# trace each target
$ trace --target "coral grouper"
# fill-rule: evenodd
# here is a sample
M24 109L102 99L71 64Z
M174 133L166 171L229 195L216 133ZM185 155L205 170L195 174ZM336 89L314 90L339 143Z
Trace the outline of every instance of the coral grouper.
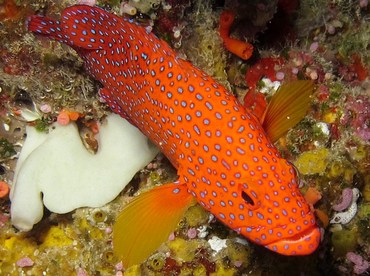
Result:
M266 133L273 135L282 130L286 131L298 113L307 106L309 95L312 91L312 84L308 81L295 81L281 88L287 96L273 99L263 119L259 120L249 111L244 108L233 95L211 77L181 58L164 42L141 26L131 20L113 15L100 8L81 5L65 8L60 21L40 16L30 16L27 27L33 32L55 39L72 47L84 60L87 71L105 87L99 92L113 111L130 120L159 147L177 169L179 178L176 182L157 187L140 195L124 208L114 227L114 249L126 266L141 262L163 242L174 229L188 207L194 203L193 198L225 224L253 242L284 255L303 255L312 253L319 245L320 233L310 208L298 189L296 171L291 164L281 157Z

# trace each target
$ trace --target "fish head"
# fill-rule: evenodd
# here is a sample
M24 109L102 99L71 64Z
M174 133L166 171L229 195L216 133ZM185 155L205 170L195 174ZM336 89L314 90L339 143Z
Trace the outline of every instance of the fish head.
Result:
M230 210L225 214L227 219L223 221L236 231L255 243L262 245L271 250L284 255L307 255L312 253L317 248L320 241L320 231L316 223L314 215L309 205L305 200L300 191L298 186L299 180L297 172L294 166L283 158L278 158L274 164L260 172L256 169L254 175L250 175L240 178L233 191L227 195L230 198L225 202L233 202L232 206L228 206Z

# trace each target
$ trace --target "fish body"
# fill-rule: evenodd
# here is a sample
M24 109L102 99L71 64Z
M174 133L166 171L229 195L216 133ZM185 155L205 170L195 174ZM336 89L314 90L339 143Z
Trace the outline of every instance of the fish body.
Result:
M259 120L251 113L228 91L211 77L188 62L180 58L176 54L166 43L131 20L113 15L97 7L78 5L64 9L60 22L46 17L32 16L28 23L28 28L32 31L58 40L73 47L85 62L86 70L105 87L99 93L113 111L128 119L155 143L178 170L179 179L170 188L173 195L186 193L191 195L204 207L225 224L253 242L284 255L303 255L312 253L319 244L320 234L313 214L298 188L298 180L295 168L282 157L267 136Z

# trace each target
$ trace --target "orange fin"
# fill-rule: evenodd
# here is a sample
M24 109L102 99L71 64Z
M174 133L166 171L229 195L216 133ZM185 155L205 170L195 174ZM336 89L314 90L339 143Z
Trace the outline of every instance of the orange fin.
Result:
M113 227L113 244L115 253L122 261L125 268L141 263L153 253L161 244L167 240L171 232L175 230L185 212L190 206L194 204L194 199L187 189L186 184L176 184L176 182L157 187L140 195L122 209Z
M305 116L310 104L313 91L313 82L308 80L299 80L291 82L282 85L272 98L265 112L262 122L262 124L271 141L275 142L290 129L296 125Z

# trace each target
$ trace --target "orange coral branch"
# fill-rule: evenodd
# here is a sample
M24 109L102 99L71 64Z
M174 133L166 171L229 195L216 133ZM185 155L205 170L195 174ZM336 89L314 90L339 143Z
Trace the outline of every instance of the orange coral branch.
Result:
M224 45L227 50L245 60L249 59L251 56L253 52L253 46L249 43L242 41L230 38L226 39L224 39Z
M309 187L306 192L304 196L305 200L310 204L313 205L317 203L322 197L321 193L315 188L313 187Z
M220 17L219 28L220 36L223 40L224 46L227 50L245 60L249 59L251 56L253 52L253 47L254 46L249 43L229 37L231 25L234 21L235 15L232 11L225 10L227 11L223 11Z
M10 188L8 184L5 182L4 181L0 181L0 198L6 198L4 197L8 196Z
M324 228L326 228L329 224L329 218L326 212L323 211L319 209L315 209L315 213L317 217L322 223Z
M229 34L231 26L234 21L235 17L235 15L232 11L226 10L222 12L220 16L219 28L220 36L224 39L229 37Z

